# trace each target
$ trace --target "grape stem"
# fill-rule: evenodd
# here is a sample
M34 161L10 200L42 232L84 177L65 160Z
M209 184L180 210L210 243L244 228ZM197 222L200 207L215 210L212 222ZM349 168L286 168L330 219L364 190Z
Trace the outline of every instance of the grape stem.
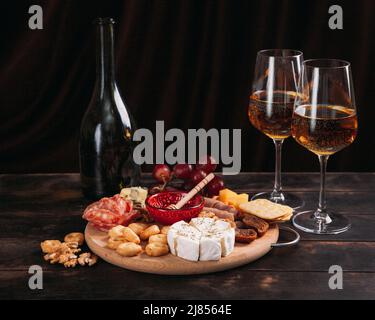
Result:
M161 186L161 190L164 190L166 187L168 183L171 179L170 180L166 179L164 175L162 175L163 183L162 188Z

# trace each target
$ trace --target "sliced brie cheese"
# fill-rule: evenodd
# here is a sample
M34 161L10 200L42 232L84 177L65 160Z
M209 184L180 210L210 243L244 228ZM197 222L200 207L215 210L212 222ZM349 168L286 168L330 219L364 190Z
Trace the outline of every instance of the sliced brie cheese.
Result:
M220 260L222 253L221 239L216 237L217 236L210 235L206 235L201 238L200 243L200 249L199 254L200 252L199 260L204 261L216 260Z
M183 228L184 225L188 225L189 224L184 221L179 221L175 223L169 228L169 230L167 234L167 240L170 250L173 255L176 255L175 247L176 245L175 241L177 236L178 230Z
M198 261L199 257L200 243L201 233L197 230L190 226L191 230L185 230L182 232L178 231L175 241L175 251L177 256L187 260L194 261Z
M223 231L216 231L211 235L220 239L221 247L221 255L224 257L228 255L233 252L234 248L235 236L235 232L233 228L231 228L231 229Z
M215 220L213 227L213 229L223 231L233 229L230 224L226 221L222 220Z
M217 220L210 218L193 218L189 224L183 221L180 221L172 225L168 231L167 238L171 253L185 259L193 261L202 260L200 261L220 260L221 256L227 256L233 251L235 239L235 231L228 222L221 220Z
M228 222L221 220L216 220L212 228L211 229L212 234L218 237L220 237L221 241L222 252L222 256L226 256L230 254L234 249L235 237L235 231Z
M236 229L232 228L231 229L227 231L227 235L226 242L227 248L226 250L227 254L225 255L228 255L233 252L235 243L235 230Z
M199 257L199 243L201 236L201 232L189 224L184 221L179 221L171 226L168 232L167 237L168 244L170 248L171 253L185 259L193 261L197 261Z

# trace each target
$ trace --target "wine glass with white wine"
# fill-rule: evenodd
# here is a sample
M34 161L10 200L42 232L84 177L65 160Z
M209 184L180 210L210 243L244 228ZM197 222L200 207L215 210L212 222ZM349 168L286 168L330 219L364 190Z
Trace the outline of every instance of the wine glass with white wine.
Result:
M253 126L273 140L275 147L276 154L275 165L275 177L274 186L272 191L259 193L253 196L251 200L260 199L267 199L273 202L290 206L295 209L300 208L304 204L303 200L293 194L283 191L281 180L281 152L283 141L291 135L291 126L294 104L297 94L297 88L301 71L301 66L303 59L303 55L301 51L288 49L269 49L258 52L256 61L253 84L248 109L248 117Z
M301 83L295 104L292 122L292 136L298 143L318 156L320 165L321 182L318 209L301 212L292 217L294 226L306 232L321 234L337 234L350 229L350 222L345 216L335 213L327 209L325 190L325 181L327 161L330 156L350 145L356 138L358 125L350 63L345 61L332 59L316 59L304 61L302 70Z

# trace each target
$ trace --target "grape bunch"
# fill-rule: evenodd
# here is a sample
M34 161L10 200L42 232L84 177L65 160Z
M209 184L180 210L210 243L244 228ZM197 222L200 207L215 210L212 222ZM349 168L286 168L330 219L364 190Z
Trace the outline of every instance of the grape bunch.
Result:
M166 185L175 178L183 181L183 188L186 190L190 190L210 173L216 170L217 164L215 159L211 156L206 156L200 159L196 165L181 163L174 165L173 170L171 170L169 166L165 164L159 164L155 165L152 174L155 180L163 184L159 189L171 191L177 189ZM210 197L218 195L219 191L224 188L224 183L222 178L216 175L214 178L204 189L205 194Z

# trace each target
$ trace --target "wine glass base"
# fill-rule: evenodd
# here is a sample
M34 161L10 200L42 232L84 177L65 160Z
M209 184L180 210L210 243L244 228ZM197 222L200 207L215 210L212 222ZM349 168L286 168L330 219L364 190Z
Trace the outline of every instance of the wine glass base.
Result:
M328 217L324 220L317 219L314 215L315 211L313 210L301 212L295 215L292 220L294 226L299 229L305 232L319 234L338 234L347 231L351 226L350 220L344 216L340 214L332 213L328 213Z
M289 206L295 210L300 208L304 206L305 203L304 200L293 194L285 192L282 193L283 197L283 199L278 198L274 198L272 192L263 192L261 193L255 194L251 199L251 200L262 199L266 199L276 203Z

